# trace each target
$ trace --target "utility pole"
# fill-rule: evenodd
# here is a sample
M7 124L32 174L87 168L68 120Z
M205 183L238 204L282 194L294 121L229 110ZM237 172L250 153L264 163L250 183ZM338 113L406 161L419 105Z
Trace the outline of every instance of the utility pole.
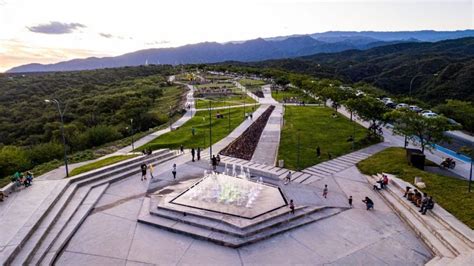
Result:
M133 137L134 133L133 124L133 118L130 119L131 129L131 138L132 152L134 149L134 141Z
M45 102L50 103L52 102L56 104L60 116L61 126L61 131L63 144L64 152L64 160L66 175L66 177L69 177L68 165L67 150L65 135L64 128L64 121L63 117L66 110L67 104L63 110L61 110L60 101L56 99L52 99L52 100L45 99Z
M300 168L300 131L298 128L297 133L297 169L299 172Z
M210 145L209 150L210 154L210 158L212 158L212 113L212 104L210 100L209 102L209 141Z

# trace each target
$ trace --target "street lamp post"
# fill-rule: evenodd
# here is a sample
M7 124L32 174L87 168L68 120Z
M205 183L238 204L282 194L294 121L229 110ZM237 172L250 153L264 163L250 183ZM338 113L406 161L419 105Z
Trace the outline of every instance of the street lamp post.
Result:
M301 131L297 130L297 169L299 172L300 168L300 132Z
M172 106L169 106L169 123L170 131L172 131L172 119L171 118Z
M212 157L212 116L211 112L212 108L212 104L210 100L209 103L209 144L210 142L209 153L211 159Z
M230 134L231 126L230 111L230 102L228 102L228 131Z
M67 104L66 107L62 110L61 111L60 101L56 99L48 100L50 99L45 99L45 102L50 103L55 103L57 106L58 111L60 116L61 126L61 131L63 144L64 152L64 161L65 165L66 177L69 177L68 165L67 152L65 135L64 130L64 121L63 117L66 110Z
M134 149L134 141L133 136L134 132L133 127L133 118L130 119L131 131L131 138L132 152Z

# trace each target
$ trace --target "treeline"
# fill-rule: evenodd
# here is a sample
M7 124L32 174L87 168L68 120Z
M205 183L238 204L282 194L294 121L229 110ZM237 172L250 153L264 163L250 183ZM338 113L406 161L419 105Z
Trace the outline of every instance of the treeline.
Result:
M170 117L181 111L178 106L186 89L167 83L167 77L176 71L172 66L141 66L87 71L15 75L0 75L0 176L8 175L17 170L25 170L36 165L55 159L60 159L63 155L59 114L55 103L46 103L44 99L58 99L61 103L61 108L65 110L64 117L67 148L70 153L100 146L106 143L167 123Z

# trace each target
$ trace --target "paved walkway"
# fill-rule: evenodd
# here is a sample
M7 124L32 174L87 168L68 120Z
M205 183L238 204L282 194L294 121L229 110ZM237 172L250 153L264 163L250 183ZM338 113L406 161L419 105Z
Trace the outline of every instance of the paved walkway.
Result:
M266 125L259 140L258 144L251 160L253 162L261 164L270 165L275 165L278 155L278 150L280 142L280 138L282 126L283 116L283 106L280 104L276 104L274 110L270 116Z
M252 92L246 89L246 87L241 84L237 81L234 81L233 84L238 88L244 91L248 96L252 98L258 102L262 101L260 100L262 99L257 96Z

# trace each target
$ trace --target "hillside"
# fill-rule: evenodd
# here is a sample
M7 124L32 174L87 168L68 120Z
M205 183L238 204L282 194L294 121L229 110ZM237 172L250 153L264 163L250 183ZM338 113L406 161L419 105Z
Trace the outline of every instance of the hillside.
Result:
M410 80L416 76L412 88L413 95L432 103L440 103L447 99L460 99L474 102L474 95L472 87L474 83L474 38L461 38L463 39L450 40L431 43L402 43L378 47L363 51L353 50L330 54L320 54L292 59L274 60L251 63L252 66L279 68L322 77L335 77L350 82L368 82L396 95L409 95Z
M474 36L474 30L441 32L433 31L395 32L330 32L293 36L286 36L264 39L260 38L241 42L231 42L225 43L207 42L172 48L146 49L114 57L76 59L47 65L39 64L29 64L13 68L7 71L11 73L28 72L69 71L144 65L145 63L154 64L180 64L211 63L227 61L240 61L244 62L296 57L322 53L332 53L355 49L362 50L385 45L410 41L431 41L458 38L468 36Z

